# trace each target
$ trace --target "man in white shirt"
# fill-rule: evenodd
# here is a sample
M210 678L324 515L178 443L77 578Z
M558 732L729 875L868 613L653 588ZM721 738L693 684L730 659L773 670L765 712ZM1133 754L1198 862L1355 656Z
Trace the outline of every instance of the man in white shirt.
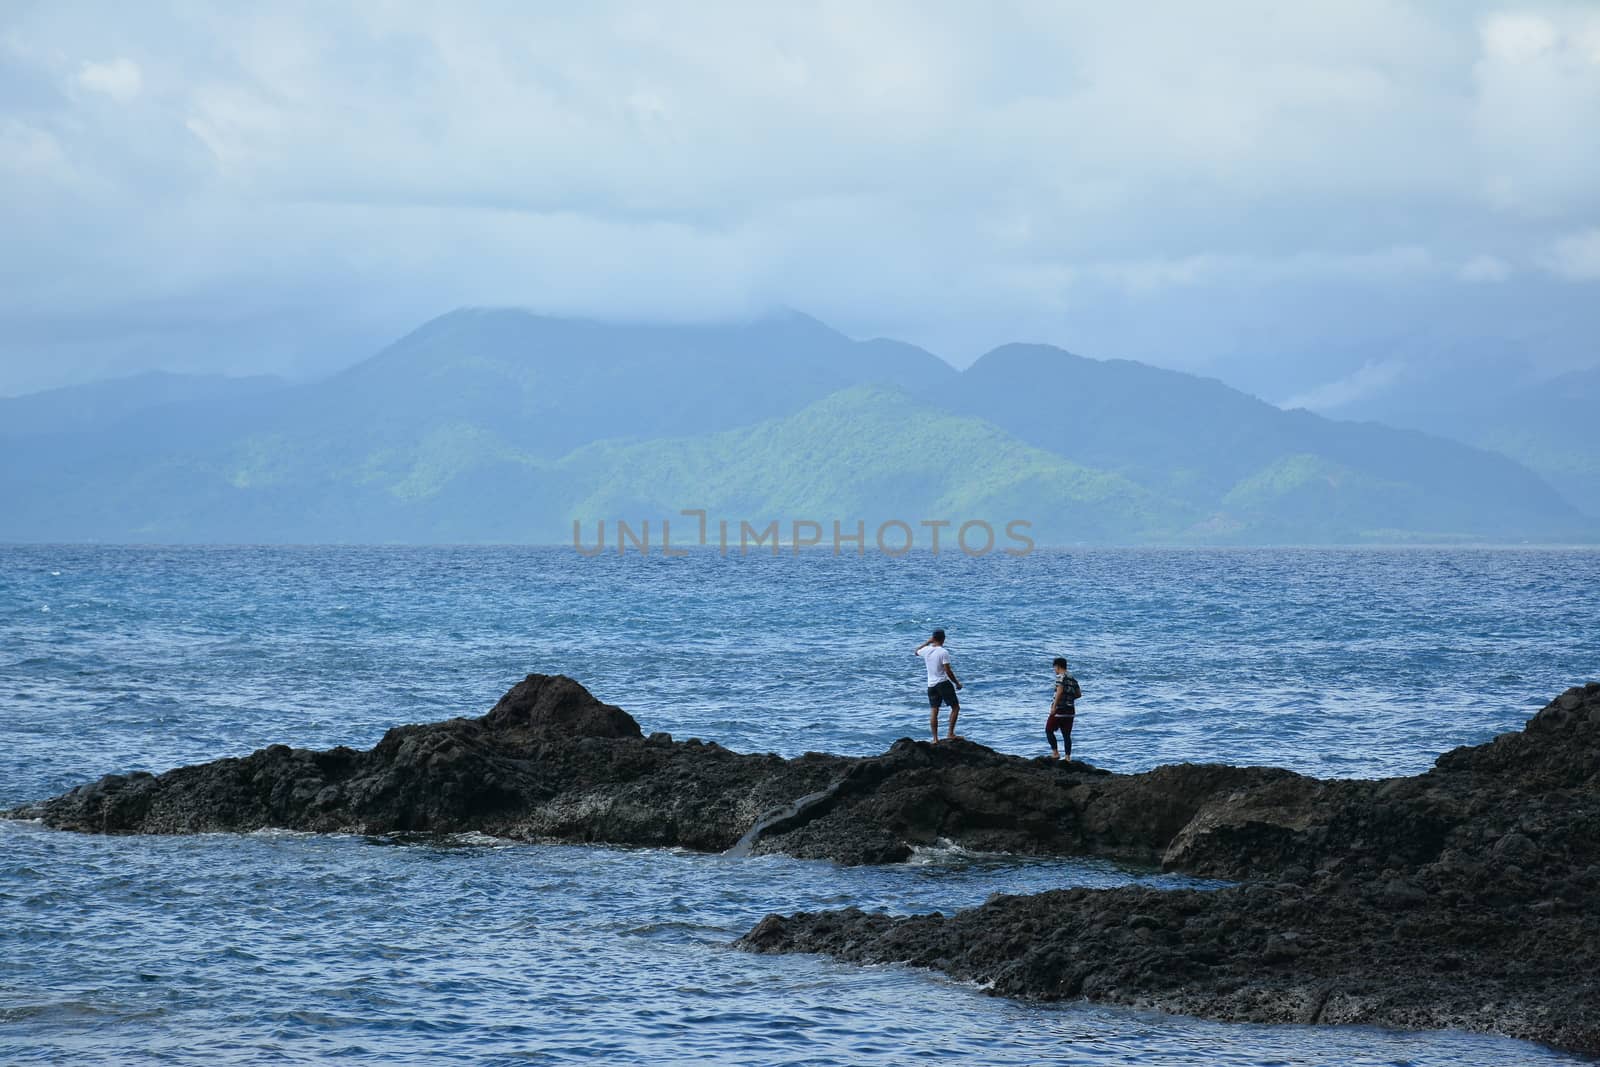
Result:
M952 670L950 653L944 647L946 636L943 629L934 631L930 640L917 648L914 653L925 660L928 697L931 709L930 726L934 744L939 742L938 724L940 703L946 703L951 707L946 740L956 739L955 729L960 707L957 691L963 687Z

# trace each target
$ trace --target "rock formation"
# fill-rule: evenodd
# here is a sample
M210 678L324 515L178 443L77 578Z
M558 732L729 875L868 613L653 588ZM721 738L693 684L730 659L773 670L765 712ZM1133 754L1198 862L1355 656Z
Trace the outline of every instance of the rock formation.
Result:
M752 952L815 951L851 961L912 964L987 985L995 994L1045 1000L1088 999L1238 1021L1365 1024L1404 1028L1458 1028L1502 1033L1600 1056L1600 683L1563 693L1517 733L1444 755L1426 775L1382 781L1320 781L1269 772L1240 788L1211 790L1163 848L1166 868L1243 881L1217 891L1071 890L996 899L957 914L896 917L856 910L768 917L738 943Z
M798 795L825 787L852 761L821 755L784 760L774 755L744 755L696 740L676 742L663 733L645 739L632 716L593 697L581 684L563 676L531 675L511 689L484 717L395 727L368 752L342 747L320 752L274 745L246 756L151 774L110 775L50 800L11 812L12 817L38 818L50 827L87 832L171 834L272 828L376 834L477 831L516 839L670 846L717 851L727 848L764 812Z
M587 842L786 854L849 863L897 862L918 846L950 841L980 851L1112 857L1145 864L1159 863L1167 843L1209 801L1295 777L1284 771L1185 765L1124 777L1083 765L1007 756L964 740L937 746L902 739L880 756L859 759L812 753L797 758L735 753L713 743L643 734L634 719L564 676L529 675L480 718L395 727L369 752L342 747L320 752L274 745L253 754L165 772L113 775L11 813L60 829L104 833L186 833L280 828L324 832L480 832L512 839Z
M950 842L978 851L1107 857L1240 883L1217 891L1066 890L1000 899L955 915L896 917L853 910L767 918L739 942L750 951L821 951L849 960L910 963L990 985L997 994L1044 999L1086 998L1236 1020L1334 1022L1494 1030L1600 1055L1600 683L1566 692L1516 733L1444 755L1426 775L1379 781L1321 781L1282 770L1182 764L1131 775L1003 755L964 741L933 746L904 739L877 757L755 755L641 731L634 719L563 676L529 675L481 718L393 728L372 750L309 751L276 745L249 755L156 774L114 775L7 814L67 830L110 833L181 833L275 828L366 833L477 831L507 838L766 852L852 863L899 862L918 845Z

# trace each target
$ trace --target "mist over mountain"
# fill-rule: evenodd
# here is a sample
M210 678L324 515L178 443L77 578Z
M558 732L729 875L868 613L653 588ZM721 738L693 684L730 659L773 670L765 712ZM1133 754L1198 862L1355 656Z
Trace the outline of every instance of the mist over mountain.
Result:
M12 399L0 407L0 490L11 504L0 517L0 537L10 540L221 541L568 541L574 521L661 519L693 507L737 521L953 520L1030 521L1039 544L1569 540L1589 537L1593 526L1536 474L1505 456L1422 433L1281 410L1215 381L1126 361L1096 361L1042 345L1003 345L960 373L927 351L895 341L856 341L801 313L717 326L661 325L556 319L513 310L466 309L434 319L368 359L322 381L299 385L168 381L162 389L106 384ZM124 392L122 408L89 401Z
M1451 537L1469 530L1488 537L1517 537L1532 515L1557 516L1569 509L1551 487L1506 457L1429 435L1367 423L1335 421L1304 411L1286 411L1215 381L1131 362L1089 360L1048 346L1008 345L987 354L965 372L956 404L963 410L984 417L1032 444L1121 475L1168 496L1211 511L1217 532L1234 525L1251 537L1359 539L1382 534Z
M1460 424L1467 439L1503 453L1539 473L1588 516L1600 518L1600 436L1592 429L1592 413L1600 410L1600 368L1561 375L1553 380L1514 391L1499 402L1466 412Z
M336 424L342 411L371 411L387 426L416 434L445 423L469 422L530 455L553 458L601 437L640 438L713 432L785 414L852 384L877 383L913 389L957 376L940 358L913 346L890 342L857 342L803 314L790 312L750 322L704 325L610 323L546 317L507 309L463 309L431 321L374 356L307 390L295 413ZM369 424L352 424L357 436L371 431Z
M118 423L136 413L172 406L185 407L260 395L287 386L285 379L265 375L240 377L150 371L145 373L79 386L57 388L15 398L0 398L0 436L68 433L94 430Z
M1465 442L1505 455L1537 473L1590 518L1600 518L1600 437L1587 430L1587 413L1600 410L1600 368L1568 372L1541 380L1523 381L1506 366L1497 377L1498 387L1476 379L1452 386L1432 378L1404 382L1376 397L1364 397L1329 409L1334 416L1359 415Z

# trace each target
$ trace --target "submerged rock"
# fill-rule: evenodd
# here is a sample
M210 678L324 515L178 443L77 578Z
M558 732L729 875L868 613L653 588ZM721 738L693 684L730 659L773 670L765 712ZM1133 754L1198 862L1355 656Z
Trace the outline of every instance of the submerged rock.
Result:
M948 842L976 851L1108 857L1242 883L1216 891L1074 890L996 899L961 914L901 917L846 911L768 917L738 943L747 950L822 952L850 960L915 964L987 984L998 994L1045 999L1086 998L1235 1020L1360 1023L1495 1030L1597 1055L1600 1047L1600 683L1566 692L1517 733L1443 755L1426 775L1378 781L1320 781L1283 770L1183 764L1133 775L1000 754L977 744L900 741L878 757L753 755L641 730L635 719L563 676L528 675L483 717L392 728L372 750L309 751L282 746L160 774L113 775L9 814L66 830L111 833L182 833L280 828L367 833L476 831L508 838L783 853L846 863L900 862L918 846Z

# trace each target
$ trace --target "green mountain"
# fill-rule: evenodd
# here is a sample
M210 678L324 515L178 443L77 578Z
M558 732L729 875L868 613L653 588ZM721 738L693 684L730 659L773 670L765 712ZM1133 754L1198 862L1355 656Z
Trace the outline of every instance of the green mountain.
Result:
M922 349L887 341L856 342L800 314L719 326L605 325L506 311L460 311L429 323L378 354L323 382L266 390L215 391L186 402L135 404L69 431L15 399L0 445L0 538L12 540L412 542L425 541L568 542L574 519L653 520L704 507L714 519L820 523L983 519L996 526L1027 519L1038 543L1338 543L1407 540L1571 540L1592 536L1592 528L1540 478L1504 457L1429 436L1279 410L1218 383L1132 363L1092 361L1044 346L1005 346L960 374Z
M1301 410L1285 411L1212 380L1124 361L1095 361L1042 345L1007 345L984 356L964 373L955 403L959 410L986 418L1032 445L1118 475L1213 514L1208 526L1214 535L1266 541L1503 540L1582 537L1590 526L1548 483L1506 456L1429 435L1375 424L1333 421Z
M859 387L841 392L788 417L721 434L629 444L601 443L577 451L557 465L565 484L586 489L567 513L586 520L623 516L670 516L686 506L704 508L709 514L760 521L775 517L820 521L831 532L831 521L865 520L870 529L895 518L915 528L922 520L948 520L954 525L981 518L1000 532L1013 518L1031 521L1035 536L1052 543L1156 538L1193 520L1192 512L1119 476L1092 470L1021 442L980 419L953 415L884 388Z

